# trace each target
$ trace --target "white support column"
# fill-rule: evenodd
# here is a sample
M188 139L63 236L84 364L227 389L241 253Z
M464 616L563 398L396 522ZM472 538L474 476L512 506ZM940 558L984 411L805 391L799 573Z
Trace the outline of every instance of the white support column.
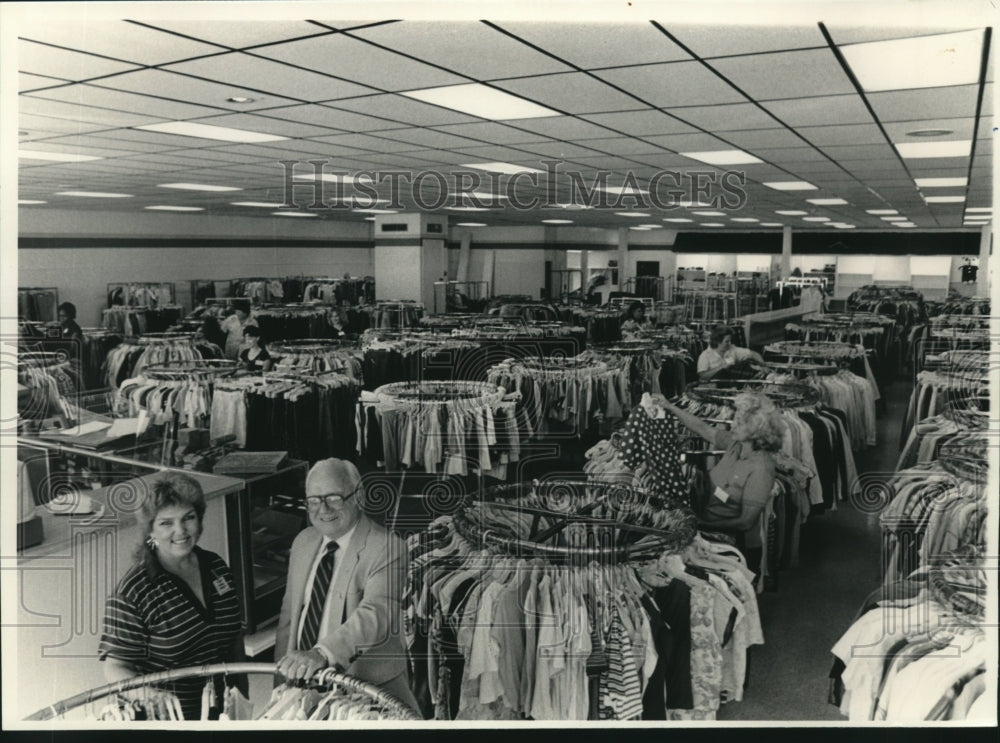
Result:
M792 239L792 230L791 226L784 226L782 232L781 276L782 280L789 278L791 271Z
M990 297L990 286L989 269L992 240L992 231L991 224L984 224L981 229L981 236L977 278L977 296L984 297Z
M471 252L471 246L472 236L470 232L467 232L462 235L460 247L459 258L456 279L458 281L469 281L468 275Z
M629 231L628 227L618 227L618 276L619 280L617 288L618 291L624 291L627 278L628 263Z

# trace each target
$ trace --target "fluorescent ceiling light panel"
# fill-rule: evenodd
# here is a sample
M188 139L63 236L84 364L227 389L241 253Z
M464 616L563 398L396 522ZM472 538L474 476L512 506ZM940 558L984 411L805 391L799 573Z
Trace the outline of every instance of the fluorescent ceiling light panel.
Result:
M624 196L635 195L648 195L648 191L643 189L630 186L606 186L604 187L599 187L596 189L608 193L610 193Z
M827 222L832 221L827 217L803 217L803 221L812 222Z
M803 216L809 213L805 211L795 210L776 210L775 213L786 216Z
M354 184L356 180L355 176L322 172L320 173L310 172L294 173L293 180L321 180L327 182L339 183L342 184L347 183Z
M512 175L525 172L530 173L541 173L546 172L541 170L525 166L521 166L509 163L499 162L487 162L483 163L469 163L460 165L460 167L476 169L493 172Z
M185 183L166 183L164 184L158 184L158 187L182 190L187 190L213 192L220 192L239 191L243 188L236 187L220 186L207 184Z
M839 229L854 229L856 226L852 224L844 223L836 223L831 225Z
M646 226L633 226L629 229L636 231L650 231L651 228L650 228Z
M894 143L901 157L910 159L956 157L965 157L970 155L972 140L955 140L951 141L938 141Z
M696 215L703 216L710 216L714 217L719 216L726 216L725 212L715 211L693 211L692 213Z
M818 187L810 183L803 181L780 181L778 182L764 182L763 185L772 189L782 191L817 190Z
M647 213L641 212L615 212L616 216L628 217L633 218L650 217L651 215Z
M651 230L656 229L661 229L663 226L659 224L645 224L641 225L638 226Z
M692 219L684 218L665 218L662 220L666 222L679 223L692 223L693 221Z
M506 199L507 197L501 194L495 194L487 192L472 191L474 192L462 192L450 194L450 195L474 198L485 201Z
M927 203L961 203L965 201L965 195L956 195L954 196L925 196L923 200Z
M572 203L558 203L554 206L567 210L580 210L591 209L595 207L588 205Z
M880 218L881 220L890 222L897 221L907 221L907 217L900 215L895 216L885 216Z
M468 212L480 212L489 211L489 209L485 207L478 207L456 206L446 207L446 209L453 211Z
M992 207L967 207L965 212L972 213L989 213L991 214L993 210Z
M486 223L470 222L464 222L460 223L457 223L456 226L469 227L484 227L488 225Z
M726 226L722 223L703 223L699 226L708 227L723 227Z
M547 224L572 224L574 220L564 219L544 219L540 222Z
M757 223L761 220L754 218L740 217L731 218L731 222L750 223Z
M28 159L61 162L83 162L103 159L104 158L70 153L52 152L29 150L18 150L18 157L21 159Z
M807 202L815 205L824 206L847 205L847 201L840 198L820 198L816 199L806 199Z
M731 165L760 163L763 161L749 153L740 150L721 150L717 151L685 152L678 153L684 157L700 161L708 164L717 165Z
M266 202L243 201L241 202L231 202L231 205L248 207L271 208L278 208L284 205L282 203Z
M167 205L156 205L154 206L146 206L145 209L150 210L172 211L185 212L204 211L204 208L200 207L179 206Z
M870 209L865 212L872 215L894 215L898 214L898 211L893 209Z
M190 122L163 122L165 123L142 125L133 128L137 129L186 136L240 143L256 143L283 140L287 139L287 137L232 128L215 126Z
M514 95L477 83L407 91L400 94L405 96L482 118L495 121L561 116L559 112L541 106Z
M954 177L946 178L916 178L915 183L918 187L923 188L954 187L964 187L968 185L968 181L967 177Z
M19 205L34 205L47 203L47 201L41 200L19 199L18 202Z
M905 222L899 222L894 225L895 226L900 227L904 227L908 228L917 226L916 225L916 224L912 222L907 221Z
M82 197L95 198L132 198L131 194L116 193L110 192L66 191L65 191L63 192L57 192L56 195Z
M984 34L983 29L963 32L844 45L840 49L865 92L964 85L978 83Z
M311 213L300 212L286 211L279 211L270 213L275 216L296 217L317 217L318 215Z
M354 212L362 213L379 214L394 214L398 213L398 210L383 209L373 208L361 208L357 209L353 209Z
M685 208L705 208L712 207L713 204L706 203L699 201L693 202L689 200L681 200L677 202L677 206Z
M766 227L782 227L784 223L768 222L762 222L759 226Z

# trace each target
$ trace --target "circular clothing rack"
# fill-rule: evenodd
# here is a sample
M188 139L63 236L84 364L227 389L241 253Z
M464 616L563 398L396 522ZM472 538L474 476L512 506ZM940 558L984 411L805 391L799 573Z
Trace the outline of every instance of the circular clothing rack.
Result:
M42 721L56 719L77 708L123 692L182 679L201 678L219 675L252 674L276 675L276 663L223 663L189 667L143 675L91 689L43 708L25 718L26 721ZM420 716L406 704L378 687L342 672L329 668L318 672L308 684L329 692L340 689L346 694L358 694L369 697L372 705L377 708L385 720L422 720Z
M732 400L740 394L747 392L755 392L765 395L778 407L789 408L814 406L820 402L820 394L815 388L802 384L754 379L756 380L716 380L692 383L685 391L685 395L694 401L731 404Z
M502 388L487 383L450 380L443 381L400 382L387 384L377 388L374 392L378 402L391 405L397 403L420 403L478 402L485 405L499 403L507 394Z

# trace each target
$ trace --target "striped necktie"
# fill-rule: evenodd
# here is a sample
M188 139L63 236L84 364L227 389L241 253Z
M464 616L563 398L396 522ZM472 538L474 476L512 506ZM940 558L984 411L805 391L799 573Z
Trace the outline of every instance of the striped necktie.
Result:
M329 590L334 568L335 553L339 546L336 541L331 541L326 545L326 550L320 561L313 581L310 600L308 605L299 643L299 649L308 650L315 646L318 636L326 598Z

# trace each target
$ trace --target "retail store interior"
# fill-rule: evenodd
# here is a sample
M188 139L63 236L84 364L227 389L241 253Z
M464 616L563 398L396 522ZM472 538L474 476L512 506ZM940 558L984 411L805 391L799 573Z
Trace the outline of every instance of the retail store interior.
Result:
M52 18L40 13L4 15L4 81L16 82L17 138L16 232L5 232L5 300L4 402L17 398L17 447L5 447L4 483L17 490L16 602L5 601L4 647L16 657L17 678L4 677L4 725L136 720L424 721L742 723L996 724L995 572L997 467L990 467L997 365L991 348L994 74L991 25L962 13L909 23L863 23L839 13L807 22L731 25L705 21L338 20L335 6L314 17L186 17L136 5ZM200 494L197 535L165 538L165 479L181 472ZM319 522L327 513L357 519L343 537ZM304 683L285 683L289 666L311 659ZM327 574L318 534L340 546Z

